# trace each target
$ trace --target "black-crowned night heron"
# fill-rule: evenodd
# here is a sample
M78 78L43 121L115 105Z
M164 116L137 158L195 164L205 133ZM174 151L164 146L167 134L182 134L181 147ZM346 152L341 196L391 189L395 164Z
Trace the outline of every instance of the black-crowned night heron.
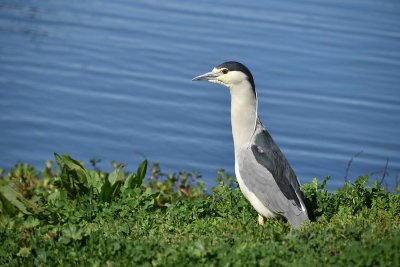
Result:
M230 89L231 99L231 121L234 145L235 159L235 173L242 193L259 214L258 220L259 224L263 224L266 217L284 216L294 228L299 228L302 222L309 220L304 202L304 195L301 189L296 175L283 154L261 122L257 114L258 101L253 78L248 68L241 63L230 61L215 67L212 71L196 77L192 80L206 80L210 82L222 84Z

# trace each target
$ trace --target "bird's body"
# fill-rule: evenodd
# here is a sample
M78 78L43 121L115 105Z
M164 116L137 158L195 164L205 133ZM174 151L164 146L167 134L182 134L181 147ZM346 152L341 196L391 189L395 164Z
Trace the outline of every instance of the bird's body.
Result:
M231 99L231 119L235 156L235 173L241 190L245 197L252 205L259 214L259 223L262 224L264 217L284 216L294 228L299 228L302 222L308 220L304 199L297 177L287 160L268 132L263 126L257 115L257 95L253 78L249 70L240 63L231 61L222 64L214 68L213 71L197 77L192 80L206 80L225 85L230 89Z
M301 222L308 219L306 209L303 201L304 197L299 185L296 175L283 154L273 140L267 131L258 120L255 131L249 146L245 146L240 150L235 171L238 181L242 180L243 185L239 184L243 193L257 211L257 212L265 217L274 217L279 214L284 217L296 228L300 227ZM253 194L246 196L245 187ZM263 203L265 209L260 209L259 202Z

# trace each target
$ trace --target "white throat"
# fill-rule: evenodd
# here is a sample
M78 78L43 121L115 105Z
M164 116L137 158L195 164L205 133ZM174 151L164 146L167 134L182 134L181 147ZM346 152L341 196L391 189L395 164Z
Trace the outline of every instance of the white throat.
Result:
M235 157L237 160L238 153L241 147L248 145L254 132L256 126L257 116L257 99L250 83L248 80L243 80L242 82L229 86L230 91L231 95L231 122L235 153Z

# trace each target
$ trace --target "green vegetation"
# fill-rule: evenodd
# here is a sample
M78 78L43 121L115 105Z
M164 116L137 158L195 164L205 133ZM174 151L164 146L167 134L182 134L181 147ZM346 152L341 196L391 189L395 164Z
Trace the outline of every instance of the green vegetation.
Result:
M331 193L325 189L328 178L320 184L317 180L303 186L310 215L312 221L306 224L299 230L294 230L283 220L270 220L263 226L257 225L257 214L244 199L233 178L220 171L217 180L217 185L208 192L196 173L163 174L156 164L146 177L147 161L142 162L135 173L124 171L125 164L115 165L115 170L109 173L98 170L94 160L92 170L85 169L81 163L66 155L60 156L56 154L58 168L54 168L50 161L40 173L27 164L18 164L7 174L0 173L0 266L7 266L77 266L230 266L400 266L400 194L389 193L376 182L368 187L368 177L360 177L353 183L345 183L343 187Z

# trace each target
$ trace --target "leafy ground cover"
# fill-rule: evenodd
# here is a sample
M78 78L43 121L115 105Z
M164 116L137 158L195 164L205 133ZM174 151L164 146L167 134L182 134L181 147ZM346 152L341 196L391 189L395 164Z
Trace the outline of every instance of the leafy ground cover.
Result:
M334 192L328 192L326 188L327 178L320 183L316 178L311 184L303 185L311 221L307 223L299 230L294 230L283 220L268 220L264 226L257 225L257 214L243 197L234 179L222 171L218 172L217 185L208 191L196 173L163 174L156 164L147 173L147 161L143 162L134 173L125 171L125 164L114 164L115 170L110 173L98 170L93 160L93 168L89 169L67 155L55 155L58 168L49 163L41 172L26 164L18 164L8 174L0 173L0 265L5 266L125 266L349 266L400 266L400 194L388 192L376 182L368 187L368 176L358 177L353 184L348 182Z

